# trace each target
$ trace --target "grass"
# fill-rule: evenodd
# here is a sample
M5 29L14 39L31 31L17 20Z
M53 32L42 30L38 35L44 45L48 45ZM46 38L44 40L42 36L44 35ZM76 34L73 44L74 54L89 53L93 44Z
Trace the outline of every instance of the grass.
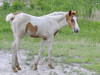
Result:
M58 57L63 56L62 61L63 59L63 62L68 64L73 63L78 63L83 64L82 66L91 70L95 70L95 71L99 72L100 68L100 49L99 51L100 47L100 35L96 35L100 32L99 29L100 23L98 22L81 22L83 21L79 22L80 27L80 31L79 34L75 34L68 26L62 28L55 37L54 43L53 44L53 48L52 55L56 57ZM29 37L25 37L22 42L20 46L20 50L21 49L29 50L29 53L27 53L28 57L27 56L27 60L31 60L34 56L35 55L37 55L39 51L40 45L40 39L31 38ZM2 49L6 50L11 49L12 41L13 41L13 37L12 32L7 32L0 34L1 35L2 35L0 42L1 42L0 47ZM43 56L47 56L48 54L47 47L47 45L43 54Z
M79 19L78 22L80 28L80 32L77 34L76 34L67 26L63 27L58 33L55 37L55 39L53 45L52 55L56 57L63 57L62 60L64 61L61 61L68 64L73 63L78 63L82 64L82 66L91 70L92 70L96 71L100 73L100 40L100 22L92 21L88 21L84 19L86 18L81 18L83 19ZM41 16L42 15L47 14L54 11L66 11L61 8L65 7L66 6L60 7L59 5L62 5L61 1L61 0L58 1L61 3L61 4L54 6L52 7L55 7L50 9L52 10L46 9L46 10L38 8L38 7L34 9L28 8L26 7L21 10L15 10L7 9L7 11L1 8L0 9L0 49L7 50L11 50L11 46L13 41L13 37L10 25L9 26L9 22L5 22L5 18L7 14L11 12L22 11L29 14L37 16ZM40 40L42 39L31 38L29 37L25 37L22 42L20 46L20 49L29 50L29 53L27 53L27 60L31 60L33 57L39 53L40 44ZM86 8L88 14L89 17L89 10L91 10L91 6L93 5L94 5L92 0L87 0L89 1L84 2L83 0L78 0L78 1L80 5L79 14L77 16L81 15L85 15L87 14L83 14L81 10L85 9L83 8ZM47 45L43 54L43 56L48 56ZM75 3L75 7L73 6L69 7L72 9L76 9L78 8L77 3L73 2ZM92 5L89 5L89 8L87 8L87 3L91 2ZM100 8L98 5L100 4L95 5L97 6L99 10ZM67 3L70 5L74 4L71 2L72 3ZM96 3L96 1L98 2L100 0L95 0ZM27 66L28 65L30 64L26 62ZM71 0L67 0L68 2ZM69 9L68 7L67 12ZM83 5L80 4L84 3L83 4ZM52 2L51 4L53 5ZM65 2L64 4L66 5ZM85 3L86 5L84 5ZM54 3L55 5L55 2ZM32 55L32 58L31 57Z

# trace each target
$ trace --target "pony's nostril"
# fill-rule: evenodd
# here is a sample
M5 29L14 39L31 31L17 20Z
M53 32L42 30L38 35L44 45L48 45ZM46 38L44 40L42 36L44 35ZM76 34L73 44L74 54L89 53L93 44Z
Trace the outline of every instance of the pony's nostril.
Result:
M76 30L76 33L78 33L78 30Z
M77 33L81 30L75 28L71 29L76 33Z
M76 33L80 32L78 30L74 30L75 34Z

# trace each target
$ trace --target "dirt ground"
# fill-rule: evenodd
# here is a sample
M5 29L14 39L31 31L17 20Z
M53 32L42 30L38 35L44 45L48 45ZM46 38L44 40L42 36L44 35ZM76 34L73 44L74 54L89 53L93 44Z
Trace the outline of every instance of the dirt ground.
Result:
M0 75L97 75L96 72L90 71L81 67L80 64L74 64L68 65L61 62L60 58L56 58L58 61L58 63L54 63L53 61L53 64L55 68L56 69L52 69L52 70L48 67L46 59L42 57L40 61L38 66L38 70L36 71L33 70L34 59L36 59L37 55L36 57L35 55L33 60L29 61L26 60L27 56L27 54L26 56L27 51L23 50L18 51L18 55L19 63L22 69L23 70L21 70L16 73L13 72L11 66L11 62L12 56L11 52L5 52L1 50L0 51ZM24 64L27 62L31 64L28 65Z

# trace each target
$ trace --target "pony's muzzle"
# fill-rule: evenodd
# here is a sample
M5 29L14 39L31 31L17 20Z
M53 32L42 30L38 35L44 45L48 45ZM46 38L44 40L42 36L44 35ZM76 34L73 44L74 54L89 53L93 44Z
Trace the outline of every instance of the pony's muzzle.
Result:
M77 33L81 30L73 28L73 30L76 34Z

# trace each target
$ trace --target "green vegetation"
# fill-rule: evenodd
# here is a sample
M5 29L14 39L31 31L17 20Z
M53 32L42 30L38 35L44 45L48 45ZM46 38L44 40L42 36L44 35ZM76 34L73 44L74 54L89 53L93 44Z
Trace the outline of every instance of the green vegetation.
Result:
M91 70L94 70L100 73L100 37L100 22L94 21L89 21L85 20L86 15L87 16L90 17L93 9L97 9L100 10L100 1L98 0L34 0L34 2L30 1L30 7L26 7L23 3L22 5L23 2L23 0L21 0L22 2L22 3L20 3L17 1L13 2L13 5L11 6L9 6L9 3L5 2L4 6L0 7L0 49L9 50L11 49L11 47L13 40L13 36L12 31L10 25L10 23L5 21L5 19L6 15L12 12L21 11L32 15L39 16L50 13L54 11L68 11L69 9L76 10L78 9L78 13L77 16L79 17L83 17L78 19L78 23L80 28L80 32L77 34L76 34L67 26L62 28L55 37L54 43L53 44L53 48L52 55L56 57L64 56L63 57L63 62L66 63L80 63L84 64L82 66ZM34 57L34 55L38 54L40 45L40 39L31 38L29 37L25 37L22 42L20 46L20 49L30 50L29 51L27 59L28 60L32 59L30 56ZM46 45L45 51L43 55L46 56L48 55L47 47ZM27 63L26 63L27 65L29 64Z

